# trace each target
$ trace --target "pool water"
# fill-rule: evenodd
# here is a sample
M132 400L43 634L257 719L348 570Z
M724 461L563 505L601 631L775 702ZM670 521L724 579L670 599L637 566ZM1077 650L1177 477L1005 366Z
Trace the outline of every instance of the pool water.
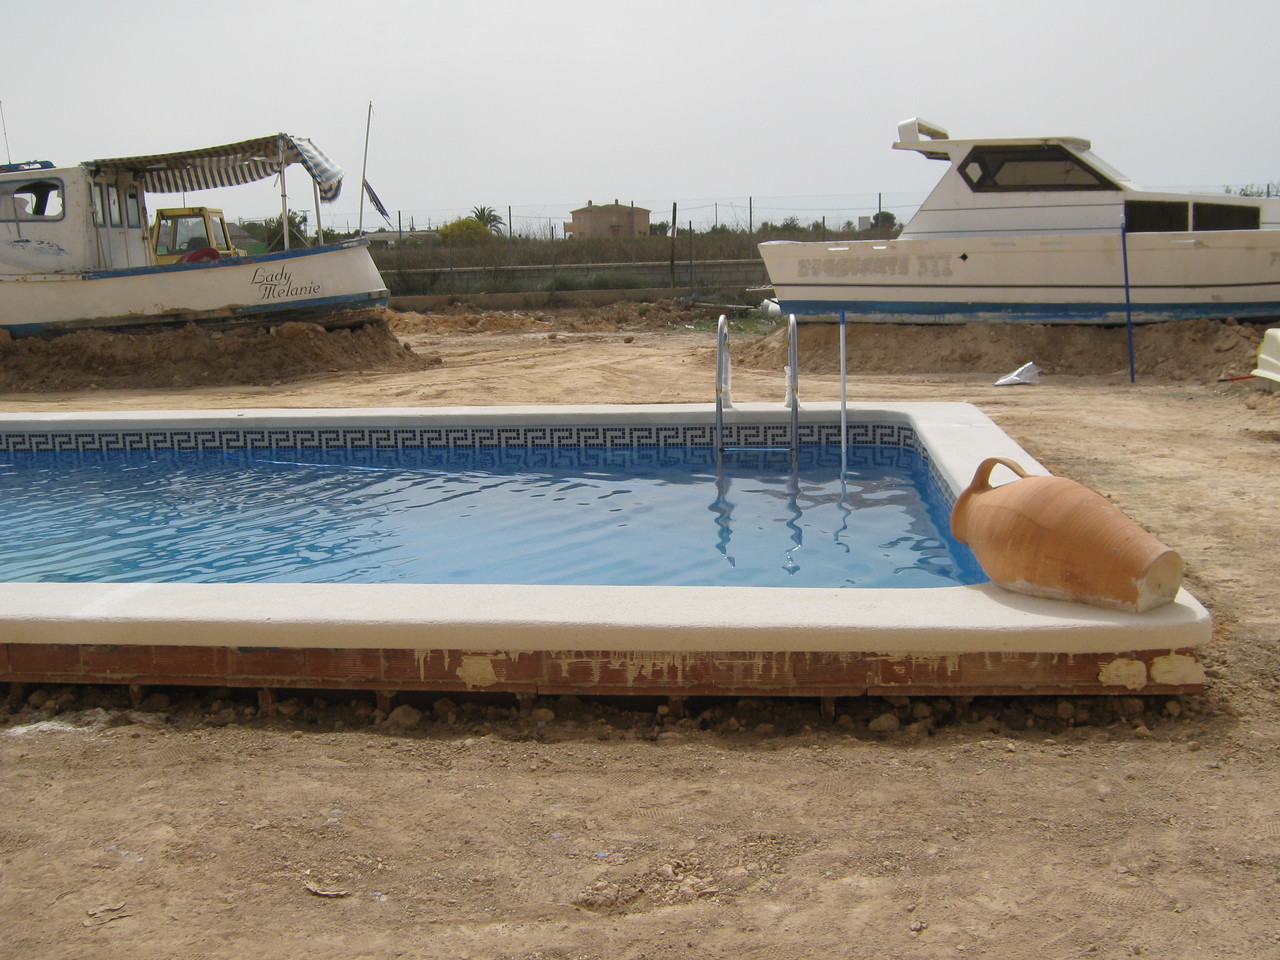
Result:
M0 453L0 480L6 547L0 555L0 581L468 583L818 587L922 587L977 583L987 579L967 548L949 538L947 504L930 480L926 463L911 449L888 446L851 446L842 479L838 446L804 445L795 471L788 452L727 453L720 467L710 447L468 447L464 448Z

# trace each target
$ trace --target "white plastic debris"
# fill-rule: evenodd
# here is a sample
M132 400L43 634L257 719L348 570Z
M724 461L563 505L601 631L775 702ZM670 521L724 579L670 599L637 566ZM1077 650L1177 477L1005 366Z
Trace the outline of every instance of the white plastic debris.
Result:
M1008 385L1037 384L1039 380L1040 369L1033 361L1020 367L1013 372L1002 377L996 381L994 385L1001 386Z
M7 736L18 737L34 734L49 733L75 733L91 735L105 728L111 720L111 714L100 707L87 710L64 714L56 719L47 719L19 726L11 727L4 731Z

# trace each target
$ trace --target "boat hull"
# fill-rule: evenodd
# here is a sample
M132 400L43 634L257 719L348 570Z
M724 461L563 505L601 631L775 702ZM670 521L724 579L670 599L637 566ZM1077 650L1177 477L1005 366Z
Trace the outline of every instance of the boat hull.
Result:
M770 242L759 246L783 313L834 315L842 311L856 319L944 323L984 321L1080 324L1116 324L1202 318L1268 318L1280 316L1280 230L1192 233L1102 234L976 238L928 238L820 243Z
M28 275L0 280L0 328L15 336L49 336L81 329L131 328L190 323L276 322L289 319L306 319L331 327L358 325L373 317L367 311L387 304L389 294L364 241L351 241L336 245L228 260L71 274Z

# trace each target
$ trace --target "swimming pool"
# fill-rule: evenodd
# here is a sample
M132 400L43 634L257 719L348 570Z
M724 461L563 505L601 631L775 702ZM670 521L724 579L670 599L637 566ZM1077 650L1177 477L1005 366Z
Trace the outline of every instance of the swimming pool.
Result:
M185 681L247 686L553 692L769 693L826 697L860 692L1185 691L1204 683L1195 650L1209 639L1209 615L1185 590L1174 603L1142 615L1130 615L1010 594L988 583L902 589L883 588L480 583L0 583L0 679L62 678L137 683ZM255 451L445 447L501 449L637 446L652 450L710 444L715 424L710 404L605 407L512 407L419 409L226 411L18 415L0 416L0 451L180 450ZM915 450L946 498L954 498L986 456L1009 456L1036 474L1044 469L977 409L965 403L850 404L850 443ZM777 445L787 442L790 412L776 403L735 406L728 427L733 445ZM801 441L809 444L838 440L840 410L830 403L802 406Z
M0 581L438 583L904 588L979 583L987 578L969 549L949 536L949 505L914 448L862 444L844 450L829 443L801 445L794 466L788 450L731 451L719 458L711 446L430 446L239 449L13 450L0 455L0 501L5 504L6 534L22 547L0 553Z

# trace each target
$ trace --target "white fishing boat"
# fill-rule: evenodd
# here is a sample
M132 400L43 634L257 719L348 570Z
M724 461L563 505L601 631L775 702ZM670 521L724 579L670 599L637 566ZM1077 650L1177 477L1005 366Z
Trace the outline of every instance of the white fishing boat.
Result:
M237 185L279 175L284 198L284 169L300 162L314 180L317 202L337 198L344 173L307 140L281 134L229 145L177 153L91 161L61 168L47 161L0 165L0 328L15 336L57 334L85 328L122 328L177 323L308 320L331 326L353 326L372 318L371 308L387 304L388 292L363 239L243 257L222 238L190 243L178 258L157 256L155 240L148 228L146 193L177 193Z
M1280 316L1280 200L1222 194L1186 194L1143 190L1092 153L1089 141L1072 137L960 140L928 121L913 119L900 124L895 149L914 151L949 165L941 180L896 239L825 242L771 241L759 246L783 312L832 315L845 311L852 320L898 319L932 323L973 321L1114 324L1197 318L1267 318Z

